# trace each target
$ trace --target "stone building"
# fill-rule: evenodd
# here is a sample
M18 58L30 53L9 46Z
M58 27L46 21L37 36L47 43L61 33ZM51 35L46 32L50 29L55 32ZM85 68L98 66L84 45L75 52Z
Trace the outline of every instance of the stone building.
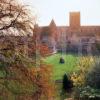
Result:
M54 21L53 19L50 24L51 25L45 26L41 26L41 27L37 25L35 25L34 30L34 34L35 32L38 36L38 39L39 43L45 44L46 45L55 53L56 51L69 52L81 54L85 53L86 54L96 53L100 52L96 49L96 43L100 43L100 26L81 26L80 17L80 12L70 12L70 19L69 26L57 26Z

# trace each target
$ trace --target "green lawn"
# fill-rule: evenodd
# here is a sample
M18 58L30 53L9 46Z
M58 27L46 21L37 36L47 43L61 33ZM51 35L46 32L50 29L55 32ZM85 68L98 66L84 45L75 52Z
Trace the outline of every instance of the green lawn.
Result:
M74 71L78 69L76 68L77 66L76 65L78 61L79 57L75 56L76 55L66 54L68 55L64 54L63 55L62 57L65 59L65 64L61 64L60 65L59 60L61 56L61 54L56 54L52 55L48 57L45 58L45 62L52 65L53 67L53 79L55 80L62 79L62 77L65 73L69 74Z

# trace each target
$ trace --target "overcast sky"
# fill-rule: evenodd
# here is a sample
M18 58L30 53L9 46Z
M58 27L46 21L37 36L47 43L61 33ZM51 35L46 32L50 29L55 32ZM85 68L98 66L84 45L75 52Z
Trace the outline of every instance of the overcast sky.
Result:
M69 12L80 11L81 15L81 24L84 25L100 25L100 0L23 0L24 3L31 6L33 9L34 7L37 12L38 17L38 21L39 25L48 25L52 19L54 19L56 24L59 25L69 25Z

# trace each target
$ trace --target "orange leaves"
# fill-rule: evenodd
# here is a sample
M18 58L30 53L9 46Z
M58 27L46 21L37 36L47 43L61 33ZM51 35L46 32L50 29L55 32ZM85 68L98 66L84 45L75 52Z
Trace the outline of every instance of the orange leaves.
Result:
M51 53L51 51L48 47L47 45L41 45L40 48L40 52L42 56L45 56Z
M37 68L33 68L30 70L33 83L35 83L38 87L38 92L40 93L40 97L44 97L49 98L53 96L55 94L51 92L55 91L54 90L54 85L53 85L51 80L52 70L52 66L43 64L41 66Z
M41 67L34 67L28 68L21 65L14 66L13 68L9 67L12 69L10 69L18 79L17 81L23 86L26 86L26 88L31 87L31 85L35 88L36 88L36 91L35 89L33 94L33 95L40 100L41 100L42 97L42 100L47 100L52 97L54 96L54 85L51 79L52 75L52 66L43 64L42 62L40 66Z
M52 67L48 65L46 66L47 65L43 65L42 67L41 65L40 72L40 77L41 77L39 81L41 83L43 90L42 92L48 97L52 97L53 93L52 94L53 90L53 85L51 79L52 71Z

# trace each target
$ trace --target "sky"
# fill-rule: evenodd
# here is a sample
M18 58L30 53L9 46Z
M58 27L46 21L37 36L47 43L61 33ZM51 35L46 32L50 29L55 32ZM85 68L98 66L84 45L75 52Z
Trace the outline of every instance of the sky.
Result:
M38 17L36 18L38 19L37 22L40 26L44 26L49 25L52 19L54 19L54 20L56 24L56 25L60 26L61 25L69 25L69 12L73 12L76 11L74 12L80 11L81 15L81 25L100 25L100 0L23 0L23 3L27 4L25 5L29 5L33 8L31 9L35 9L35 14L36 13ZM33 11L34 13L34 10L32 10Z

